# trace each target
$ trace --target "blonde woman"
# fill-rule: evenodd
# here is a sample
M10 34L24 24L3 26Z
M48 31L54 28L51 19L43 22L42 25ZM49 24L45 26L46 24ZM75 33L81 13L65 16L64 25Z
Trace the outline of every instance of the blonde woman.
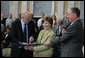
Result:
M32 43L33 44L42 44L46 42L46 41L50 41L54 39L54 33L51 27L52 27L52 22L53 22L51 17L45 17L43 20L43 22L44 30L41 30L39 34L36 42ZM23 47L26 49L30 49L28 50L34 51L33 54L34 57L52 57L53 49L51 46L41 45L37 46L33 46L29 48L25 47L27 46Z

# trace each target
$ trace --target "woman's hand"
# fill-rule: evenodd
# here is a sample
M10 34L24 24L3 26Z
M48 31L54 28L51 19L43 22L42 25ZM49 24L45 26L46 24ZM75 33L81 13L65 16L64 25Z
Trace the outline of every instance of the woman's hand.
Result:
M33 42L34 40L35 39L31 36L29 39L29 43Z
M48 46L52 44L48 41L49 42L46 42L43 44Z
M34 51L34 47L33 46L29 46L29 48L27 48L31 51Z

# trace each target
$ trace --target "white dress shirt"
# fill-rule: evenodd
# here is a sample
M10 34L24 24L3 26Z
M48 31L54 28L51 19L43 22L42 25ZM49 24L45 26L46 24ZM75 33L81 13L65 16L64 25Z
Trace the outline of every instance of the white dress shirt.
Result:
M42 18L40 18L37 23L37 27L38 25L39 29L42 24Z
M28 24L26 24L26 41L28 44ZM22 20L21 18L21 22L23 33L24 31L25 24Z

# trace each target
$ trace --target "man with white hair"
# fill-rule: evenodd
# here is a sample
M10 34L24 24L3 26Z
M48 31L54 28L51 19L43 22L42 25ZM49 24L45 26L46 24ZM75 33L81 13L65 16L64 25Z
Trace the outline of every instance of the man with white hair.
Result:
M19 46L15 46L14 44L16 44L23 43L21 44L28 43L29 45L29 39L31 39L31 41L37 40L36 39L36 37L35 32L36 34L35 30L35 26L33 21L31 20L30 19L30 13L28 11L24 11L21 16L21 19L19 20L15 20L12 24L11 28L12 34L12 43L13 45L11 51L11 56L16 57L33 57L33 53L31 51L27 50L26 50L23 48Z

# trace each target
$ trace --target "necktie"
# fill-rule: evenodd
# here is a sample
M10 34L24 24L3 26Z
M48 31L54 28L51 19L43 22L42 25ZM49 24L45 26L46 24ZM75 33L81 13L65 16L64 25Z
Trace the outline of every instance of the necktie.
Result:
M24 24L24 34L26 40L26 24Z
M59 27L58 25L57 32L58 34L59 32Z
M25 23L24 26L24 34L26 43L28 43L28 26L27 28Z
M56 31L56 35L59 35L59 26L58 26Z

